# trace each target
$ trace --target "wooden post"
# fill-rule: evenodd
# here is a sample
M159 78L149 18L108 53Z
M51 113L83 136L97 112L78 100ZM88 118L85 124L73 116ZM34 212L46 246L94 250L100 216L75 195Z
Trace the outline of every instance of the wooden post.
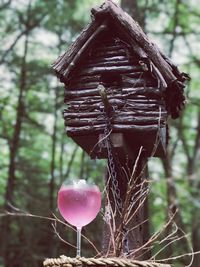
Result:
M117 182L122 202L122 207L126 209L127 207L126 203L128 180L132 176L134 181L132 186L134 186L130 202L133 202L132 207L129 213L130 222L128 223L125 221L122 226L123 219L118 211L113 219L117 229L121 229L119 230L122 231L122 235L128 235L124 237L125 239L122 245L121 251L116 252L116 256L120 256L120 254L126 253L128 256L133 257L139 260L144 260L150 258L150 251L143 246L147 241L149 237L148 213L147 186L147 157L146 159L140 149L140 155L136 153L131 160L127 160L125 155L118 155L119 162L118 163L117 169L122 168L126 170L126 174L122 170L118 173L117 178ZM108 251L114 249L112 248L110 249L110 245L112 236L110 232L110 228L106 222L105 224L103 240L103 255L109 255ZM108 194L107 205L109 201L110 202L112 210L116 210L116 198L113 194L112 178L108 172L106 179L109 185ZM126 210L122 210L122 214L126 213ZM116 242L114 245L117 245L117 239ZM117 235L115 232L115 239ZM113 221L110 223L113 224Z
M150 236L149 231L149 225L148 202L148 177L147 158L142 155L141 156L138 161L135 172L136 174L135 176L137 180L136 185L134 192L135 196L140 199L139 200L132 209L130 213L135 214L129 224L127 229L132 229L128 235L129 247L133 252L133 256L138 259L143 260L149 259L151 254L150 250L146 247L143 247L148 240ZM135 165L133 161L132 164L130 162L130 167Z
M113 219L106 218L105 214L107 226L105 231L103 249L105 255L113 254L118 257L125 253L128 255L132 255L138 259L146 259L149 254L144 246L149 237L147 205L147 160L143 154L144 150L142 146L138 151L130 151L126 145L126 140L123 134L110 134L111 129L110 118L112 115L112 108L107 97L106 90L104 86L100 84L98 87L99 93L104 104L106 125L104 139L107 139L104 143L107 150L108 164L108 170L106 182L107 194L107 205L106 209L110 212L109 216ZM117 151L113 148L117 146L122 149Z

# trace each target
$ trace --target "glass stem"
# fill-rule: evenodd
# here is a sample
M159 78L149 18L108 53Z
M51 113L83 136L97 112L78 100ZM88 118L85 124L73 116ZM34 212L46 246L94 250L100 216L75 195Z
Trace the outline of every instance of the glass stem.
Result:
M81 227L77 227L77 257L80 257L81 255L81 232L82 228Z

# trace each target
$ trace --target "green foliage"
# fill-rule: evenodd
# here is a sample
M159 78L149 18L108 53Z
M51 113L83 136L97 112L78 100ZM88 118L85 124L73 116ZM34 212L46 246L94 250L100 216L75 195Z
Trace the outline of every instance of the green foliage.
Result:
M148 201L149 201L149 208L150 228L150 233L152 236L155 232L160 230L164 225L166 221L167 215L167 192L166 181L164 176L162 167L158 158L150 158L149 163L148 162L150 174L149 172L150 184L150 193ZM162 210L164 212L159 212Z

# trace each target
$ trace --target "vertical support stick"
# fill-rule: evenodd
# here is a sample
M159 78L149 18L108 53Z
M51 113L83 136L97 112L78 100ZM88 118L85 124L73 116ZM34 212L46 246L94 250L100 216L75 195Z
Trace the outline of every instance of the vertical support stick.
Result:
M140 250L138 249L141 247L148 241L149 237L149 226L148 203L148 193L147 193L140 197L140 199L132 209L132 214L135 214L130 222L129 227L127 228L132 229L129 233L128 238L129 243L129 247L132 251L136 250L139 251L135 253L134 257L138 259L139 260L145 260L150 258L151 253L149 249L148 248L144 248ZM136 174L135 176L137 180L136 185L136 187L134 191L136 198L143 193L143 192L148 191L148 183L147 185L148 176L147 159L143 155L139 160L136 170ZM130 163L130 167L134 165Z
M77 228L77 252L76 257L80 257L81 255L81 232L82 228L78 227Z

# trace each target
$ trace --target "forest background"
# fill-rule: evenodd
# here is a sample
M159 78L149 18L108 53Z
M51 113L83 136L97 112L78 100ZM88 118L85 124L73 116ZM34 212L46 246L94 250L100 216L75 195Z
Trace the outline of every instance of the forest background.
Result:
M53 217L52 213L59 217L56 204L57 191L64 179L79 177L92 180L103 189L106 166L106 160L93 161L70 139L66 136L62 117L64 88L55 77L51 69L51 64L72 42L90 19L90 8L103 2L99 0L0 0L0 6L0 116L0 266L11 267L40 266L45 257L56 257L62 254L74 256L76 250L60 240L56 232L65 240L74 245L75 241L75 232L68 229L60 223L40 217ZM191 79L186 89L187 105L181 117L176 120L169 120L170 130L170 140L167 157L163 159L149 158L149 178L151 182L151 190L149 200L149 209L150 229L152 234L165 224L170 210L178 210L174 219L179 230L175 232L178 238L186 232L187 237L169 245L157 258L164 258L187 253L191 251L191 246L196 251L200 250L200 95L199 89L200 85L199 75L200 71L200 6L197 0L142 0L138 1L122 0L121 4L124 9L138 21L145 31L159 46L184 72L189 73ZM84 228L83 232L99 249L102 237L101 233L103 221L101 213L96 222ZM88 256L94 256L96 252L89 242L83 240L83 255ZM185 266L185 258L176 260L174 266ZM200 257L196 254L192 267L199 267ZM154 254L159 249L155 245ZM16 215L8 216L8 212Z

